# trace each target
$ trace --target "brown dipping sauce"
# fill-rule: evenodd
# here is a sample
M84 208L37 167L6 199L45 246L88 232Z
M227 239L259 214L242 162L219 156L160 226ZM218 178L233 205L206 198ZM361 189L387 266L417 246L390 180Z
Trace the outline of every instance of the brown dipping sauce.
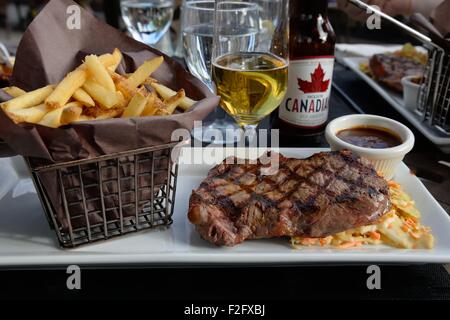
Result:
M401 145L402 141L400 137L384 128L372 127L355 127L351 128L342 130L337 133L337 137L346 142L356 146L361 147L375 149L382 149L395 147Z

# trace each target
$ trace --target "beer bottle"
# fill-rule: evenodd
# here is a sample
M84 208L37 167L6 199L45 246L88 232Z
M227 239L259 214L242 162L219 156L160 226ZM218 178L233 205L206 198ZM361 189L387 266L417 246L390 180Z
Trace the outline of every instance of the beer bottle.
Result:
M334 62L334 52L336 37L327 15L328 0L289 0L289 77L288 90L284 100L278 110L278 114L274 114L275 122L274 127L279 128L281 135L296 135L300 133L316 132L322 130L326 123L328 117L329 103Z

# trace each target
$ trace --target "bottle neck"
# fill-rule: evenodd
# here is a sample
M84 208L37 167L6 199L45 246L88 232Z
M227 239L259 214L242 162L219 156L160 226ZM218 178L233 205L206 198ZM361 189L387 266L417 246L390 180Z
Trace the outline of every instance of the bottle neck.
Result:
M290 0L291 12L293 16L308 15L320 15L324 17L328 16L328 0Z

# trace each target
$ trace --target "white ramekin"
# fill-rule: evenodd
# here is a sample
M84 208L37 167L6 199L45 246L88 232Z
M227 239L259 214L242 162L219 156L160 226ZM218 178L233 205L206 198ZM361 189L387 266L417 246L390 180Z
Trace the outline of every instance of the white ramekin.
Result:
M397 167L403 159L406 154L411 151L414 145L415 138L411 130L404 125L392 119L374 115L347 115L336 119L330 122L327 127L325 133L326 139L333 151L347 149L371 161L377 171L387 179L391 179L394 175ZM356 127L365 127L363 126L379 128L384 128L391 132L395 133L400 137L403 142L401 145L395 147L383 149L372 149L355 146L340 139L336 135L339 131Z
M405 109L406 108L412 111L413 111L417 109L419 93L420 91L420 85L413 82L412 83L412 79L417 78L417 76L409 76L402 78L401 82L403 87L403 97Z

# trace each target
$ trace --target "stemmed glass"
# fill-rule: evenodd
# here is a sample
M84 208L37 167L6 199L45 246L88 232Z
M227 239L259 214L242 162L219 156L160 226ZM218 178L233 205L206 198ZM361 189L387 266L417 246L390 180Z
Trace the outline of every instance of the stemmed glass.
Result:
M134 39L135 39L151 46L156 45L162 38L170 27L173 18L174 8L174 0L121 0L121 9L122 17L128 30Z
M259 11L259 26L260 30L259 35L259 45L260 51L264 49L269 50L272 43L272 39L275 32L284 31L279 28L281 23L287 22L287 18L283 16L286 12L287 0L254 0L258 7Z
M252 4L256 5L257 1L238 2L227 0L216 0L216 10L214 22L213 56L212 61L212 76L217 88L217 94L221 96L221 106L242 128L254 130L261 120L277 108L283 100L287 90L288 74L287 49L288 34L283 30L264 34L264 37L271 37L265 41L258 41L253 30L258 29L260 20L247 13L243 8L249 8ZM282 12L282 16L287 17L287 3L279 7ZM242 13L230 17L225 13L238 10ZM256 42L255 46L242 44Z
M214 1L208 0L206 1L202 0L200 1L188 1L183 5L182 14L182 24L181 26L184 51L184 56L188 67L191 73L202 81L209 87L213 89L211 78L211 66L214 19Z
M195 1L186 1L183 6L181 19L185 60L191 73L201 80L213 91L215 90L211 77L211 69L214 29L215 0L197 0ZM220 108L216 108L215 120L212 122L206 122L203 127L194 129L193 137L204 142L212 142L211 140L214 136L214 142L219 144L236 142L234 138L226 135L226 129L237 129L236 125L232 122L226 120L225 114ZM255 25L251 28L235 30L231 38L227 40L234 45L239 44L244 45L243 49L248 50L253 49L256 43L255 38L259 26ZM258 7L254 4L245 4L235 8L235 10L228 10L222 13L225 18L231 20L235 20L243 17L246 15L254 21L258 21ZM220 135L210 133L219 131ZM232 141L227 141L226 138L233 139ZM222 136L222 140L218 139L218 136Z

